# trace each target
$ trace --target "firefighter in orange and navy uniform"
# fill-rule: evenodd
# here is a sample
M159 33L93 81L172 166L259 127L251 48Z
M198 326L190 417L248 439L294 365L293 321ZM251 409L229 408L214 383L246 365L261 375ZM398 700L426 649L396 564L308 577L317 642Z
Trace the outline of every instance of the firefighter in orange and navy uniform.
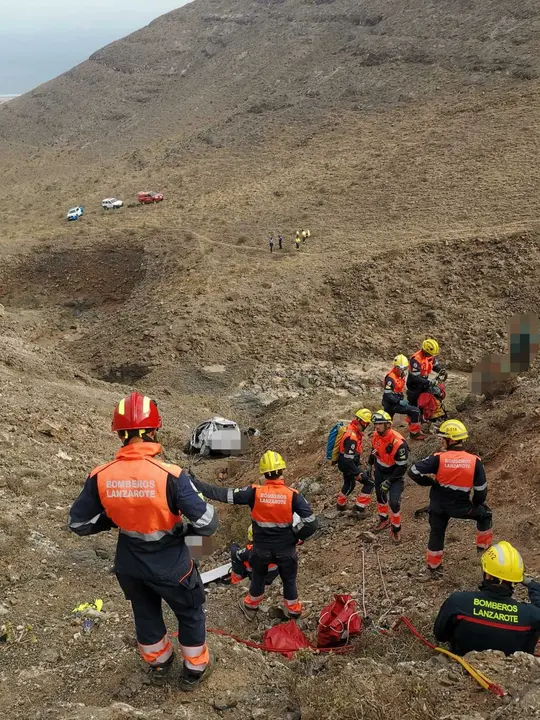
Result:
M239 489L230 489L218 487L197 479L195 481L198 490L210 499L237 505L250 506L253 531L253 546L251 558L252 573L249 594L240 599L240 607L248 620L253 620L264 598L265 578L272 563L276 563L283 585L283 613L290 618L299 618L303 608L298 598L297 581L298 563L296 549L299 540L306 540L318 529L318 521L307 501L300 493L286 486L283 475L286 464L280 454L268 450L261 458L258 470L266 477L263 485L252 485ZM300 518L295 526L295 512Z
M251 560L253 549L253 530L251 524L248 530L248 543L244 548L240 548L235 542L231 547L230 553L231 559L231 563L230 584L237 584L247 577L251 578L252 573ZM265 585L270 586L279 574L277 565L273 563L268 566L268 572L265 578Z
M354 417L345 430L340 440L338 460L337 462L338 468L343 475L343 484L337 499L336 504L337 510L344 511L347 509L347 498L354 490L357 480L359 480L362 470L360 463L363 440L363 434L371 420L371 410L363 408L356 412Z
M374 531L380 532L390 527L392 540L398 544L401 540L401 497L404 487L404 478L407 468L409 451L407 443L401 434L391 428L392 419L388 413L381 409L372 415L372 421L375 431L372 436L372 448L368 463L370 469L363 474L364 484L356 502L359 511L364 513L370 503L373 486L376 492L379 521ZM374 480L371 479L371 471L374 467Z
M162 616L162 599L168 604L176 615L179 626L178 642L184 661L180 689L188 691L195 689L211 672L213 660L205 641L204 587L185 540L187 534L207 536L216 533L218 522L214 508L206 503L196 490L189 475L179 467L165 463L155 457L162 451L156 439L156 432L163 424L156 405L150 398L135 392L119 403L114 413L112 429L117 432L123 443L114 460L93 470L70 511L69 528L81 537L118 527L119 533L114 566L119 583L132 606L140 655L147 662L151 682L161 684L175 656Z
M420 440L426 437L423 435L420 420L420 412L419 408L409 404L404 397L407 370L409 362L405 355L399 354L394 359L392 368L385 377L384 382L384 388L382 402L383 409L393 418L395 414L405 414L409 429L410 438Z
M519 552L509 543L503 540L490 547L483 553L481 560L483 579L478 591L453 592L440 608L434 627L434 634L438 641L450 643L451 651L460 655L473 651L498 650L510 655L519 651L534 654L540 635L540 583L529 577L525 577L523 560ZM530 603L518 601L513 596L514 588L519 582L528 589Z
M439 353L439 345L437 341L431 338L428 338L422 342L422 348L411 356L409 360L409 369L406 386L408 403L413 406L417 406L419 397L422 393L427 392L437 391L435 384L428 378L432 372L438 372L443 369L436 358Z
M476 544L478 552L482 552L491 545L493 538L491 509L486 505L487 491L487 483L484 467L480 458L466 451L463 447L463 443L468 437L468 431L460 420L450 419L441 424L438 433L442 440L442 450L413 464L409 471L409 475L417 484L431 487L429 511L430 533L426 555L427 566L432 575L436 577L441 574L446 529L450 518L458 518L474 520L477 526Z

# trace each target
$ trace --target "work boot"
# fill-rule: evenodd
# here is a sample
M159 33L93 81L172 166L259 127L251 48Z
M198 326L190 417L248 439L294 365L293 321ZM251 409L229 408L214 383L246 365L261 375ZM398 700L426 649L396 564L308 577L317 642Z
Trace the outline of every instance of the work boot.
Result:
M145 683L156 686L161 686L165 684L167 676L174 660L174 653L166 662L160 665L148 667L146 677L144 680Z
M401 542L401 530L392 527L391 530L391 537L392 541L396 544L400 544Z
M183 672L179 681L179 688L183 691L190 692L196 689L202 682L206 681L213 671L215 664L215 655L209 648L209 661L205 669L201 672L196 672L189 669L184 665Z
M341 512L346 511L348 502L347 497L341 494L339 494L336 503L336 509Z
M244 601L244 597L239 597L239 606L247 620L251 622L254 620L258 612L258 607L251 607L247 605Z
M390 519L388 518L380 518L378 524L373 528L373 532L381 532L390 527L391 523Z
M362 519L366 517L366 508L363 507L355 504L352 509L353 513L355 514L358 519Z
M443 579L443 567L444 566L440 565L436 568L426 567L419 577L418 576L418 581L423 583L433 581L437 581Z
M281 608L284 616L289 619L293 619L296 620L300 618L302 614L302 607L298 610L293 610L289 608L286 604L283 604Z

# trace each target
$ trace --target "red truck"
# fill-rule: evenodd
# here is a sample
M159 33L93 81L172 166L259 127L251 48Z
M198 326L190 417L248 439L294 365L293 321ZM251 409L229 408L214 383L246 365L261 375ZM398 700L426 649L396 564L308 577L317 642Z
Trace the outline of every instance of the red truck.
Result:
M159 193L147 191L142 191L138 193L138 202L142 204L146 204L159 202L163 201L164 197L163 193Z

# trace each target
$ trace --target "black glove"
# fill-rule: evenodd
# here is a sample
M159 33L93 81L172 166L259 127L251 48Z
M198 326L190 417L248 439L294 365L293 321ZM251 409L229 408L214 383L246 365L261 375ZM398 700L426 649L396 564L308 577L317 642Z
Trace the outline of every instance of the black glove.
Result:
M381 483L380 487L380 491L385 494L389 492L391 485L392 484L390 479L386 479Z

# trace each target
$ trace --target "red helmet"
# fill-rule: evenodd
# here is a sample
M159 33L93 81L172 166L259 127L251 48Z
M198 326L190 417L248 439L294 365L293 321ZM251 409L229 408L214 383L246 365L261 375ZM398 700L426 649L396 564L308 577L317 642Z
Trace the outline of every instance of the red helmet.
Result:
M148 397L133 391L131 395L121 400L115 409L111 427L114 432L141 429L157 429L162 427L162 420L156 404Z

